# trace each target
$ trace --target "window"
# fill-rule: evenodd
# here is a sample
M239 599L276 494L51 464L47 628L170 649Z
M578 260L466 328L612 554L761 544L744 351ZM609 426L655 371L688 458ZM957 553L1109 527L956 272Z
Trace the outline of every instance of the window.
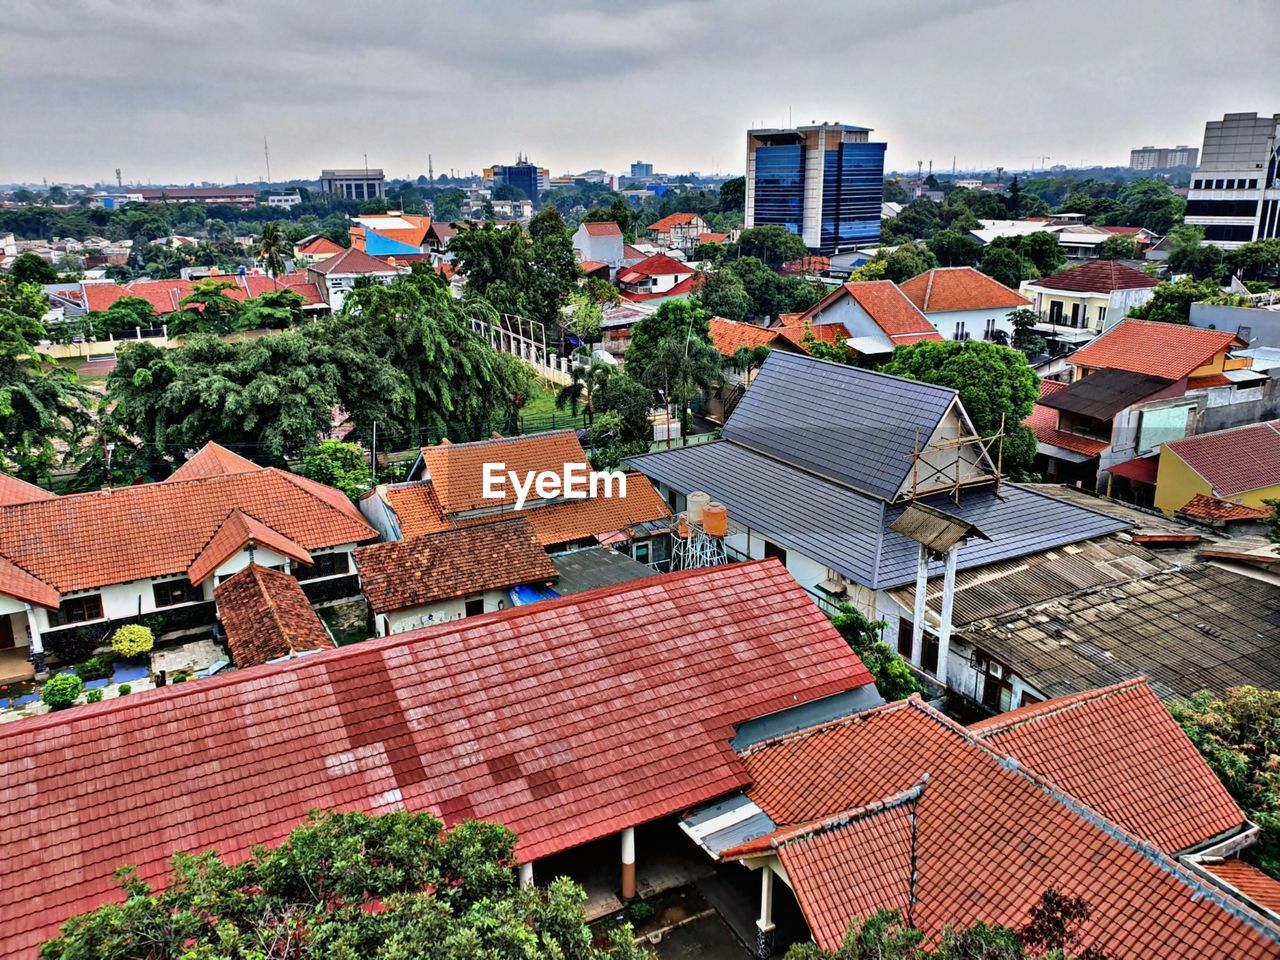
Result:
M650 545L647 541L642 543L636 543L633 548L633 557L637 562L648 564L650 561Z
M962 341L966 339L965 325L966 326L965 321L956 321L955 324L953 339L958 341Z
M1224 189L1224 179L1216 179L1215 182L1215 189L1220 189L1218 190Z
M923 638L923 647L921 659L921 667L931 675L936 676L938 669L939 647L938 638L926 632Z
M983 705L996 712L1003 712L1012 708L1012 683L1007 670L1003 665L993 661L988 661L983 672L983 685L981 699Z
M1051 300L1049 304L1049 322L1056 325L1061 323L1063 314L1063 302L1055 300Z
M313 563L309 566L298 564L293 566L293 573L298 580L309 580L342 575L349 573L350 567L348 554L343 552L332 552L312 555Z
M484 605L484 600L482 596L479 598L469 599L465 601L464 612L464 617L470 617L480 615L485 612Z
M900 655L909 661L911 660L912 652L913 622L904 618L900 618L898 624L897 650Z
M989 318L985 320L984 339L989 341L992 340L997 328L997 320L994 318Z
M48 616L51 628L71 624L91 621L103 618L103 609L101 595L96 593L83 596L64 599L58 611L51 611Z
M204 600L203 587L191 584L187 579L176 579L153 583L153 592L156 608L168 607L186 603L200 602Z
M776 545L766 540L764 543L764 559L775 558L781 561L785 566L787 559L787 552L785 548Z

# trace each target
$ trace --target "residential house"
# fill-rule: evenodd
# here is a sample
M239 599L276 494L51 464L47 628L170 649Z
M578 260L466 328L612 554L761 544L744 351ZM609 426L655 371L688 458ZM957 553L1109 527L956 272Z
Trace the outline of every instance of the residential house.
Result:
M887 280L847 282L837 287L812 307L788 321L784 326L795 328L811 326L815 334L824 327L835 323L842 327L849 346L860 355L884 357L891 354L896 346L910 344L924 340L942 340L936 328L899 287Z
M1270 512L1265 501L1280 499L1280 419L1164 441L1159 450L1154 497L1154 508L1170 513L1184 509L1197 497L1205 497ZM1197 510L1207 511L1209 505L1201 503ZM1230 519L1226 515L1207 519Z
M383 214L361 215L352 219L349 229L351 247L375 257L421 254L428 252L426 245L426 236L432 222L430 217L406 214L396 210Z
M634 325L657 309L658 304L621 300L616 304L606 304L602 306L601 340L599 347L616 357L621 357L629 344L632 329Z
M625 487L615 480L611 489L600 488L581 498L556 495L547 499L532 488L525 503L517 508L517 495L510 481L503 484L500 497L485 497L485 464L498 463L501 474L511 470L522 481L527 474L549 470L562 477L569 471L589 470L586 454L573 431L556 431L458 444L446 442L422 449L407 482L381 486L365 495L359 502L361 512L386 540L409 539L456 528L496 523L518 514L528 519L545 550L556 552L588 546L607 540L643 563L654 563L666 560L668 508L644 476L627 473Z
M1019 292L1032 301L1032 308L1042 319L1035 328L1041 335L1070 345L1085 342L1111 328L1128 316L1130 309L1149 301L1159 280L1116 260L1098 260L1040 279L1022 281Z
M355 546L377 535L342 493L281 469L261 467L210 442L165 481L57 497L41 496L10 480L4 484L5 505L0 507L0 647L13 649L39 673L46 653L60 654L60 642L87 630L103 643L117 625L160 613L169 629L177 630L214 624L214 587L251 563L280 568L302 581L308 595L330 601L360 594L350 559Z
M215 587L214 594L218 616L232 661L239 669L289 659L336 646L333 637L313 608L299 581L295 576L252 561L247 566Z
M1122 226L1098 226L1099 229L1111 235L1121 235L1133 237L1137 246L1138 257L1142 258L1149 249L1162 239L1159 235L1144 227Z
M117 300L126 296L146 300L160 319L183 309L182 300L196 291L196 281L181 279L163 280L137 280L124 283L80 281L77 285L51 294L51 302L64 308L67 317L108 310ZM303 311L310 314L325 313L328 307L315 280L304 270L271 277L261 273L225 275L213 274L208 279L225 285L223 294L232 300L243 301L268 293L288 289L303 298Z
M954 390L859 368L773 351L726 422L720 440L631 458L628 464L648 476L677 513L686 509L689 494L702 491L727 507L729 530L722 544L729 558L778 557L818 604L831 611L848 602L872 620L885 620L885 638L916 665L945 681L948 669L946 630L931 632L921 613L901 606L891 591L926 576L975 569L1089 540L1126 528L1129 524L996 477L993 441L978 437ZM932 511L942 522L963 525L963 534L941 548L925 546L898 522L910 509Z
M759 877L759 914L750 935L761 958L787 947L779 921L798 910L813 941L822 950L839 951L851 922L893 909L923 935L925 947L936 945L947 930L983 924L1022 928L1047 890L1082 898L1090 909L1079 930L1080 944L1119 957L1271 957L1280 946L1275 883L1237 857L1259 834L1157 698L1139 681L1051 701L965 728L916 696L737 746L749 783L733 796L692 809L680 825L724 871L738 861Z
M527 517L510 513L504 520L360 547L355 557L363 591L370 604L378 637L503 609L515 605L513 596L521 587L549 585L559 576Z
M450 241L457 231L455 225L434 219L429 226L424 237L424 245L429 252L440 254L446 250Z
M664 300L686 298L694 292L696 273L692 267L665 254L659 253L619 270L616 277L622 299L631 302L660 302Z
M341 310L346 295L360 278L369 278L379 283L388 284L407 269L390 262L380 260L352 246L337 255L310 265L307 270L308 277L315 283L332 312L336 313Z
M635 843L638 831L697 855L674 823L679 813L744 788L750 780L736 751L760 736L796 729L881 702L868 670L779 564L765 563L697 570L640 580L361 643L0 726L0 747L9 769L0 817L24 829L6 834L0 912L6 919L0 958L26 958L67 919L118 897L117 870L122 861L136 866L138 879L154 885L168 875L172 851L216 849L230 863L260 844L276 844L313 809L431 812L450 827L468 819L496 820L515 832L521 883L573 873L560 855L572 850L582 863L611 865L609 886L632 898L665 863L652 846ZM111 790L84 790L103 771L101 750L50 748L50 744L113 743Z
M623 233L616 222L582 222L573 235L573 247L580 261L608 264L611 273L622 266L624 257Z
M294 245L294 259L306 266L342 253L345 248L323 235L312 235Z
M691 213L673 213L649 225L646 229L653 235L655 244L663 248L673 248L688 252L696 247L702 234L711 232L708 225L699 215Z
M944 338L956 340L979 338L989 341L997 339L997 333L1011 339L1015 330L1007 317L1012 311L1032 306L1028 299L972 267L934 268L900 284L901 291Z

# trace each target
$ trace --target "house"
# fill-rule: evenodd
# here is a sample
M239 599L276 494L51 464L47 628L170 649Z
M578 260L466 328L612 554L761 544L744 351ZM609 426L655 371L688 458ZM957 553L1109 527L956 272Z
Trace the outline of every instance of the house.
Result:
M434 253L444 253L450 241L457 231L455 225L436 220L433 220L427 229L423 243L428 251Z
M619 270L616 277L622 299L631 302L652 302L689 297L694 291L696 272L692 267L660 252Z
M6 481L4 506L0 506L0 646L18 651L40 673L46 653L60 654L61 643L88 629L104 643L116 626L156 613L172 631L214 624L214 587L251 563L280 568L304 583L304 592L328 600L359 596L350 557L356 546L377 536L348 499L338 491L280 469L262 467L210 442L165 481L56 497L42 497Z
M354 288L356 281L362 278L371 278L374 282L388 284L407 269L376 258L358 249L351 247L334 256L312 264L307 269L308 276L317 287L332 312L336 313L341 310L347 292Z
M778 917L798 910L818 948L837 952L852 921L893 909L924 936L924 947L935 946L945 931L983 924L1022 928L1047 890L1084 899L1090 911L1080 927L1080 944L1117 957L1271 957L1280 945L1280 927L1266 875L1235 857L1258 833L1157 698L1139 681L1037 705L965 728L915 696L770 737L737 751L751 783L732 797L694 808L680 825L724 871L737 861L758 875L757 957L773 954Z
M475 616L514 605L511 594L520 587L546 585L556 581L558 574L528 519L517 513L499 521L357 548L355 557L363 591L370 604L378 637L393 634L441 622Z
M802 328L809 324L815 333L833 323L842 327L849 346L860 355L885 357L897 347L925 340L938 340L942 338L931 322L893 282L886 280L842 283L812 307L786 323L785 327Z
M1085 342L1111 328L1128 316L1130 309L1149 301L1159 280L1115 260L1096 260L1044 278L1022 281L1019 292L1032 301L1032 309L1042 317L1035 330L1048 338L1065 338L1066 344Z
M750 323L730 320L719 316L712 316L709 321L711 342L725 359L733 358L739 349L753 349L759 347L766 347L793 352L800 352L800 348L789 339L782 336L779 328L768 328ZM734 371L728 370L726 375L734 377ZM737 378L740 383L742 376L739 372Z
M184 309L181 301L196 291L196 281L171 279L166 280L135 280L123 284L82 281L72 290L52 296L50 301L68 307L68 315L105 311L124 296L146 300L159 318ZM302 297L304 313L323 313L328 309L319 287L306 271L297 271L272 277L262 274L226 275L212 274L208 279L226 285L223 292L228 298L242 302L265 293L288 289Z
M335 646L332 636L313 608L298 579L293 575L252 562L214 588L214 599L232 661L240 669L292 658Z
M613 272L622 266L624 257L624 244L622 231L616 222L583 222L577 228L572 239L574 249L580 261L591 261L607 264Z
M688 252L698 245L700 235L711 232L708 225L699 215L690 213L673 213L649 225L647 229L654 237L654 242L661 248L674 248Z
M294 259L305 265L309 265L342 253L344 248L332 240L322 235L312 235L294 245Z
M860 368L773 351L727 420L720 440L631 458L628 465L650 477L675 512L685 511L690 493L703 492L728 508L728 533L722 545L729 558L778 557L824 610L848 602L870 619L886 621L884 638L918 666L945 682L948 670L947 630L931 631L922 611L902 607L891 591L921 578L985 567L1104 536L1131 524L997 478L992 440L978 437L955 391ZM948 544L929 547L914 537L925 524L903 527L902 518L909 511L964 528Z
M447 530L499 522L516 514L526 517L546 551L559 551L594 545L604 538L646 564L667 559L666 521L671 512L643 475L625 474L625 485L618 479L585 497L544 496L533 487L520 507L512 483L504 483L499 497L485 497L485 464L498 464L498 473L513 472L522 480L527 475L547 470L559 476L589 469L586 454L572 430L455 444L447 442L422 449L405 482L377 487L358 502L362 513L387 541L410 539Z
M1167 513L1183 510L1197 497L1210 498L1270 514L1265 501L1280 499L1280 418L1268 421L1166 441L1160 447L1155 485L1154 507ZM1200 502L1195 510L1210 514L1210 504ZM1212 520L1234 519L1230 514L1203 517ZM1236 514L1235 519L1247 519Z
M760 562L647 578L90 705L0 726L0 751L6 759L7 787L0 795L0 818L25 827L5 833L0 903L5 929L0 958L26 958L68 918L119 897L114 873L123 862L135 865L139 880L153 884L167 875L172 851L216 849L234 863L258 844L276 844L314 808L432 812L449 827L471 818L501 822L517 834L521 882L571 873L561 853L608 865L628 898L661 863L657 853L635 842L638 830L651 831L695 854L673 821L680 812L747 787L750 780L734 748L771 732L793 730L880 701L868 670L779 564ZM110 790L87 790L103 773L101 744L112 744Z
M971 266L932 269L900 284L901 291L945 339L963 340L975 337L990 341L999 333L1011 339L1015 330L1007 317L1011 311L1031 307L1031 301Z
M432 222L430 217L407 214L397 211L390 211L385 214L372 214L353 217L349 229L351 247L377 257L427 253L426 236Z

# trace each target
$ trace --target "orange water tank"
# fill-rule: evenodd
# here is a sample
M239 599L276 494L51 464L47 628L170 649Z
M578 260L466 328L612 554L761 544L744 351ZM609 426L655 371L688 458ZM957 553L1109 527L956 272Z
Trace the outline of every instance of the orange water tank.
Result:
M685 513L680 513L677 518L677 535L682 539L687 539L689 536L689 527Z
M697 491L689 492L687 499L687 511L689 522L700 525L703 521L703 511L711 499L705 492Z
M727 535L727 508L723 503L711 502L704 507L702 525L708 535L715 537L723 537Z

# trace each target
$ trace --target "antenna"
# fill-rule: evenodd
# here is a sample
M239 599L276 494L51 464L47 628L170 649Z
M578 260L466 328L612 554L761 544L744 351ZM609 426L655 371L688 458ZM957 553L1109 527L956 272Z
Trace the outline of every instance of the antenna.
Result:
M266 165L266 180L269 185L271 182L271 178L269 154L269 149L267 139L264 135L264 153Z
M121 168L117 167L115 170L115 174L117 182L117 186L122 189L122 179Z

